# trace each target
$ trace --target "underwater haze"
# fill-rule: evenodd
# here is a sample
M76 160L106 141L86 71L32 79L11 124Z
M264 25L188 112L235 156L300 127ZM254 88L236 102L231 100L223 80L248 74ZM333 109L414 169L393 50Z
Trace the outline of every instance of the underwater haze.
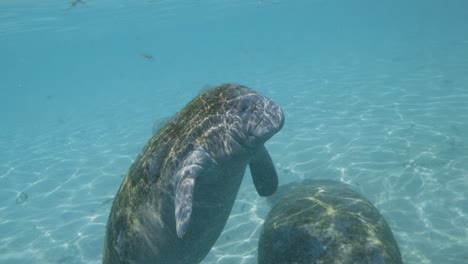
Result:
M81 0L63 1L1 0L0 6L0 263L101 263L106 225L113 199L127 170L152 134L153 125L174 114L202 90L226 82L240 83L258 91L282 106L286 119L283 129L266 144L278 171L280 184L307 179L332 179L352 184L379 209L392 229L404 262L410 264L468 263L468 0L199 0L114 0ZM269 210L266 200L256 194L248 169L231 214L222 234L202 264L257 264L257 243L262 224Z

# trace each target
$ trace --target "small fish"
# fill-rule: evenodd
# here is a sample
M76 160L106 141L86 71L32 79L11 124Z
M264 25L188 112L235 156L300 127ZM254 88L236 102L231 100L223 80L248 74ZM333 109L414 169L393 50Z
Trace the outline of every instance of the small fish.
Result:
M86 5L86 2L83 0L73 0L72 2L71 0L69 7L66 9L69 10L79 5Z
M148 60L153 61L154 61L154 57L152 55L147 53L144 53L140 55L142 56L142 57Z
M74 7L78 5L78 4L85 5L86 3L82 0L73 0L70 5L72 7Z

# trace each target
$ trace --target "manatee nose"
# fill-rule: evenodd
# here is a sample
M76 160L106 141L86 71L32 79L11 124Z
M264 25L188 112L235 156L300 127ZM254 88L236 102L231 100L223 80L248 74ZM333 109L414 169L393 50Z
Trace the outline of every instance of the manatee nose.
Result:
M265 112L265 119L267 119L270 123L271 128L276 130L274 133L276 133L283 127L285 118L282 110L280 106L274 102L270 100L268 108L266 108L270 110Z
M267 99L265 102L265 108L263 109L262 118L258 124L254 129L253 134L265 141L267 140L280 130L284 124L284 115L281 107L271 100Z

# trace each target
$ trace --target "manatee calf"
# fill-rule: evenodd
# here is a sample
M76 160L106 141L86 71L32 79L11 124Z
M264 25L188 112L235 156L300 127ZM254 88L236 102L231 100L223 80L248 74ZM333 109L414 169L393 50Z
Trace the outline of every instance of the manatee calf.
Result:
M401 264L402 261L398 246L388 225L383 217L375 207L366 199L343 183L324 180L307 180L300 183L293 183L280 187L277 193L271 197L274 204L265 221L260 236L258 248L258 264L313 264L317 263L350 264L381 264Z
M179 112L156 133L145 146L130 168L119 189L113 204L108 221L104 250L104 263L140 263L185 264L199 263L207 254L223 229L230 213L248 163L256 190L262 196L268 196L275 192L278 182L276 171L264 144L267 140L280 130L284 122L283 112L276 103L248 88L234 84L224 84L201 93Z

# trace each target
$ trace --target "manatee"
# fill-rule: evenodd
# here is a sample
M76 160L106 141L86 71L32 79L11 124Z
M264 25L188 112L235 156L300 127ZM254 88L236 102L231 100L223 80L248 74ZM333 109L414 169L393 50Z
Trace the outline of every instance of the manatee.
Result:
M203 91L181 110L150 139L129 169L117 193L108 219L104 249L103 263L141 263L186 264L199 263L207 254L222 231L228 218L239 189L247 165L249 165L255 187L260 196L269 196L277 190L278 182L276 171L264 143L282 128L284 121L284 116L281 108L271 100L248 88L237 84L225 84Z
M356 263L363 264L401 264L402 260L398 246L390 228L376 207L371 204L368 200L344 183L326 180L306 180L300 183L291 183L280 187L276 193L268 199L274 204L263 225L258 244L258 264L313 264L317 263L352 264Z

